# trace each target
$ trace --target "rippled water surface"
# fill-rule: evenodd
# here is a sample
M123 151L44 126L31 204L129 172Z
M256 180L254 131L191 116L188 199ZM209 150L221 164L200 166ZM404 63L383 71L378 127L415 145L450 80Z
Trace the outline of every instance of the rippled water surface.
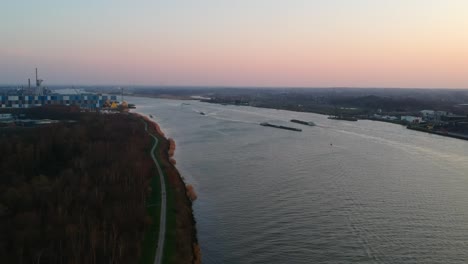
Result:
M195 214L204 263L464 263L468 261L468 142L409 130L397 125L368 121L353 122L330 120L321 115L250 107L214 105L198 102L140 98L130 98L137 106L137 112L153 115L166 134L177 141L176 158L177 166L187 181L195 186L199 197L194 206ZM259 126L264 121L302 128L302 133ZM316 122L317 126L309 127L287 122L293 118Z

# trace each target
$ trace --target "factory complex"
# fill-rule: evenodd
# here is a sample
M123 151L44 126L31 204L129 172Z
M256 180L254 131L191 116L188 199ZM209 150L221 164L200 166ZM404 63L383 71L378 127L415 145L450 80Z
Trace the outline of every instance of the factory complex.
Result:
M0 108L26 108L53 105L80 106L80 108L85 109L94 110L103 108L116 109L120 106L126 106L126 103L122 101L120 105L117 100L117 96L113 95L106 95L87 93L79 93L77 90L75 94L62 94L54 93L50 90L42 86L43 80L38 78L37 67L36 70L36 83L35 87L31 87L30 79L28 79L28 87L14 90L7 90L0 93Z

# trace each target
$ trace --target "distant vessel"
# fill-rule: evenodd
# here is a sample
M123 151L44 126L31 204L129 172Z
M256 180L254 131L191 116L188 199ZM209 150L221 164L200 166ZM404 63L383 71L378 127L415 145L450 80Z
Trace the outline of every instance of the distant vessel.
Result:
M290 122L296 123L304 125L313 126L315 126L315 123L310 121L310 122L299 120L295 119L291 119Z
M207 115L203 112L200 112L200 115Z
M352 121L357 121L359 120L355 117L347 116L331 116L327 118L330 119L337 120Z
M150 115L150 118L154 118L153 117L150 113L149 117Z
M291 127L284 126L280 125L276 125L265 122L259 124L262 126L265 126L277 128L282 129L289 130L293 131L302 132L302 129Z

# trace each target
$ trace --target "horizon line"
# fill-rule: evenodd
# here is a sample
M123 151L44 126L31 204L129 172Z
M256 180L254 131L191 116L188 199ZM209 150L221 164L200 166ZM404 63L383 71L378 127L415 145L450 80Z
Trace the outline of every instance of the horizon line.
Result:
M227 89L231 88L236 89L401 89L405 89L409 90L413 89L422 90L468 90L468 87L460 88L462 87L455 87L457 88L449 87L444 88L438 87L396 87L374 86L262 86L264 85L256 86L249 86L243 85L239 86L223 85L166 85L158 84L160 85L137 84L52 84L50 85L45 85L42 87L61 87L70 86L65 88L90 87L113 87L120 88L118 87L131 88L194 88L217 89ZM29 85L21 84L0 84L0 88L27 88ZM32 89L36 86L31 86Z

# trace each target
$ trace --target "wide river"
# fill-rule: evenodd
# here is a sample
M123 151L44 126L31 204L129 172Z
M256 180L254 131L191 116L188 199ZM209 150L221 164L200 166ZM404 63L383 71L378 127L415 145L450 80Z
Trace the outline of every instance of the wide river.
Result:
M468 263L468 142L409 130L402 126L370 121L353 122L330 120L324 115L238 106L224 106L198 102L141 98L129 98L129 102L137 104L136 112L153 115L167 136L174 138L177 144L176 154L177 166L186 181L194 185L199 199L193 204L202 253L203 263L396 263ZM264 121L302 128L303 133L259 126ZM315 122L318 126L310 127L287 122L293 118Z

